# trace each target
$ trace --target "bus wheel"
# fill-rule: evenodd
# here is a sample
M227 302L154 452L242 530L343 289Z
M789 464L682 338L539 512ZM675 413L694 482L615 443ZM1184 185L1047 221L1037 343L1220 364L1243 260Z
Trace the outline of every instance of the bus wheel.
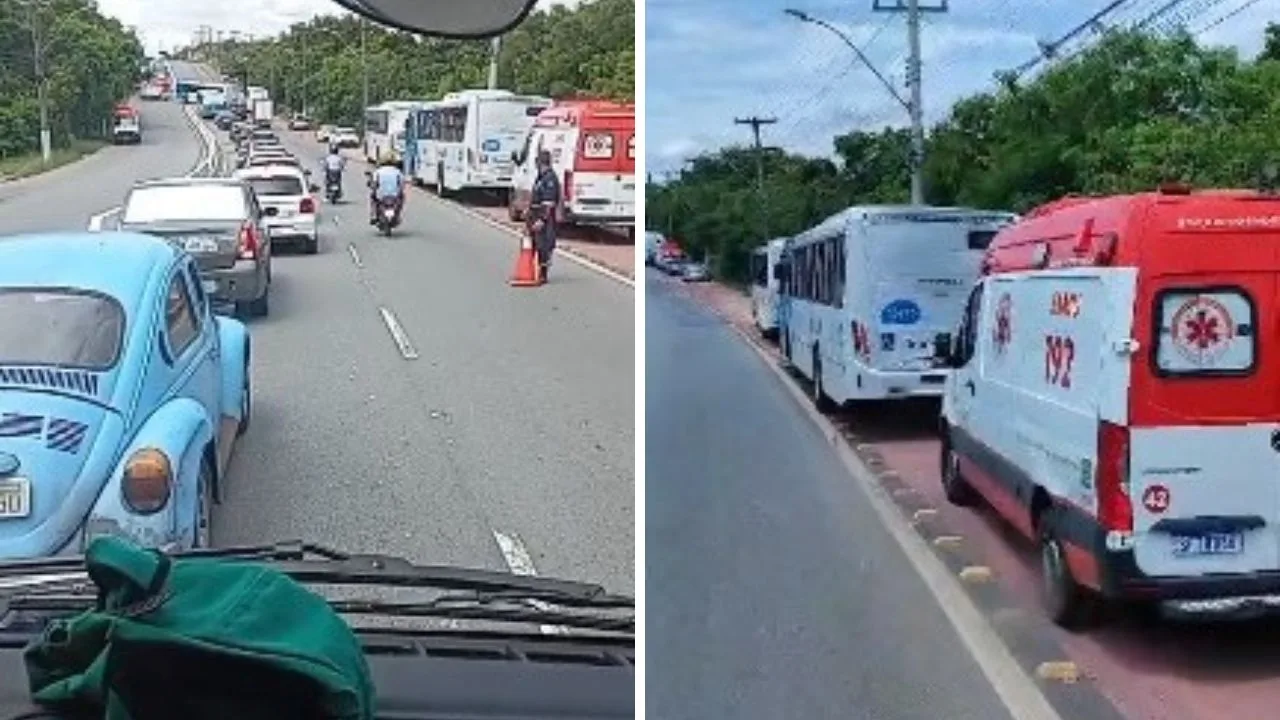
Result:
M816 346L813 352L813 402L819 411L825 413L832 410L834 404L829 396L826 394L822 379L822 367L818 349Z
M1043 599L1046 611L1052 621L1067 630L1081 630L1093 625L1097 620L1099 608L1097 600L1073 578L1066 560L1065 549L1055 529L1056 513L1050 508L1042 513L1038 527L1040 539L1040 547Z

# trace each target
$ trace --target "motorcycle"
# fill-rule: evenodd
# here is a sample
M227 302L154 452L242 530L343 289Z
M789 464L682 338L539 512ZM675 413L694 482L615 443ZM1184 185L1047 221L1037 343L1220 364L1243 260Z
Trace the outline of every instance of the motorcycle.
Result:
M397 198L383 198L378 202L377 216L377 226L379 231L385 236L390 236L393 229L399 225L400 220L398 202Z
M337 204L342 195L342 185L340 173L327 173L326 180L326 195L327 201L331 204Z

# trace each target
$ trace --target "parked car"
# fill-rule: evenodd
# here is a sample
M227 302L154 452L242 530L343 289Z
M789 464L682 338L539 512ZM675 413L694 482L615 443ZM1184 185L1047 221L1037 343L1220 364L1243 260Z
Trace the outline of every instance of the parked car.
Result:
M354 148L359 147L363 144L359 135L354 128L343 126L335 127L328 140L342 148Z
M266 316L269 310L272 246L265 219L278 212L273 208L263 208L247 183L234 178L173 178L138 183L130 190L120 213L119 229L152 234L164 238L194 256L206 280L205 290L217 305L233 304L235 314L243 316Z
M318 143L324 143L328 142L336 126L325 124L320 126L315 132L315 138Z
M0 559L80 554L95 536L121 535L147 546L182 549L211 546L210 517L236 438L249 428L251 403L249 336L242 322L213 315L194 258L162 240L138 233L113 233L107 243L99 233L17 235L0 244L0 477Z
M700 282L710 280L710 272L708 266L703 262L685 262L680 271L680 277L685 282Z
M264 208L276 208L276 214L265 219L273 242L292 240L300 243L307 254L316 254L318 250L318 204L314 194L320 189L310 182L306 173L293 165L274 164L262 166L253 166L236 172L234 176L249 184Z
M295 115L290 120L288 126L289 129L295 131L304 131L310 129L311 125L310 119L301 115Z

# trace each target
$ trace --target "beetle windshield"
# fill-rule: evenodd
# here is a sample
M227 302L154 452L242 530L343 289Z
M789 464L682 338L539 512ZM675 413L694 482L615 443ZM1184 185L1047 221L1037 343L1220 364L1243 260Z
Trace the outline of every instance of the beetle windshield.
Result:
M104 296L65 290L35 289L2 289L0 293L0 365L47 365L102 370L112 367L118 361L125 325L124 312L117 302Z

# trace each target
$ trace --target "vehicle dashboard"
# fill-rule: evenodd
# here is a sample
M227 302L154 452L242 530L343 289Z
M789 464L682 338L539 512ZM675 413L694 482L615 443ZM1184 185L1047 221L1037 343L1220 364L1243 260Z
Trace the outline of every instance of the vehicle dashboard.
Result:
M570 636L561 634L502 635L484 632L451 631L424 633L360 630L377 692L377 717L381 720L480 720L488 718L509 720L634 718L634 643L628 638ZM22 651L30 636L0 632L0 720L34 717L82 717L74 714L61 715L31 703Z

